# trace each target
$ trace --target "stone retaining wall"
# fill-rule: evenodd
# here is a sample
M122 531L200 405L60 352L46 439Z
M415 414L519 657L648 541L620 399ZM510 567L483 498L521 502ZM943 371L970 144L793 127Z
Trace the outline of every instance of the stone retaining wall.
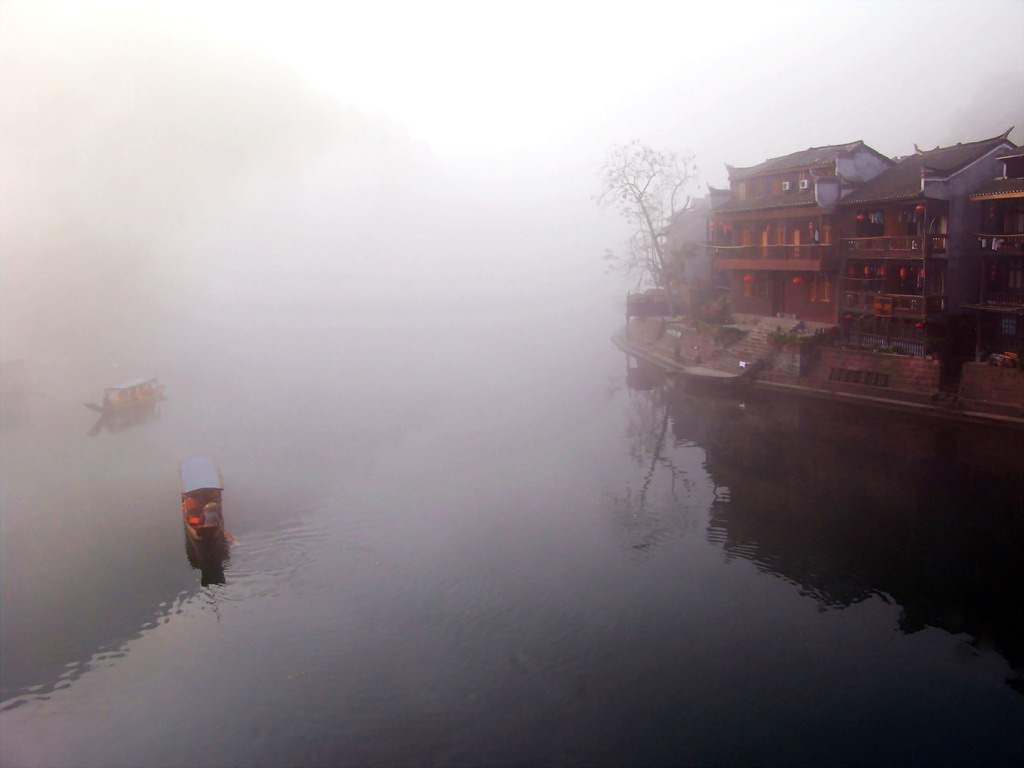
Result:
M660 318L633 319L630 325L630 339L635 343L640 343L649 346L664 356L686 363L694 363L708 360L716 349L714 340L684 324L667 322Z
M941 366L939 361L925 358L829 348L822 348L807 370L808 377L820 381L836 381L833 377L833 370L855 373L848 374L852 384L869 387L878 391L881 397L886 390L898 390L930 395L940 392L940 380Z
M1024 413L1024 369L1003 368L983 363L968 363L963 366L958 397L965 407L984 404L995 405Z

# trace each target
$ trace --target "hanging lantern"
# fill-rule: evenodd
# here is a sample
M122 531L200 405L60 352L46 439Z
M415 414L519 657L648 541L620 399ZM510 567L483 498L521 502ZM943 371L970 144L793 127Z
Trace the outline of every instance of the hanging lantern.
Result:
M899 276L904 279L907 275L908 271L906 267L901 267L899 270Z
M921 268L919 275L920 279L924 279L926 275L926 272L924 268Z
M862 222L866 220L866 215L862 213L858 213L856 216L856 220L860 222Z
M747 274L742 278L743 282L748 283L752 283L755 279L753 275Z
M886 274L886 268L885 266L881 266L878 271L879 275L884 277Z
M801 285L805 282L804 281L803 277L799 276L797 276L792 279L792 283L795 285Z
M915 324L915 328L920 329L924 329L927 325L923 322L919 322Z
M922 213L926 210L926 206L923 204L919 204L915 206L915 211Z
M871 268L870 266L865 266L864 269L864 275L866 276L870 276Z
M854 319L854 315L848 313L844 315L844 320L845 320L849 321Z
M732 231L732 226L728 224L725 224L723 228L724 232L729 233L733 232Z

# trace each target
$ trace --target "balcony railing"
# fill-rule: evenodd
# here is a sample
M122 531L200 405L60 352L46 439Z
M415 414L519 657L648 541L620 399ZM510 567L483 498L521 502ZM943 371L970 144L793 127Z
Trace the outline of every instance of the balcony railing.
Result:
M707 245L712 256L733 259L818 259L825 255L831 255L834 251L834 246L830 244L806 244L740 245Z
M984 299L986 303L1013 306L1024 306L1024 293L992 292L986 292Z
M929 296L925 297L913 295L888 294L854 291L844 291L842 310L864 313L879 317L900 317L923 318L930 314L944 311L946 306L946 296Z
M856 238L844 238L842 241L847 252L852 255L874 256L891 255L903 255L910 254L914 256L944 254L947 248L947 235L942 234L919 236L891 236Z
M714 261L715 268L722 269L810 270L816 271L837 266L837 259L835 246L831 244L789 244L730 246L709 244L707 248Z
M975 233L981 250L992 252L1004 252L1019 253L1024 252L1024 233L1010 234L989 234Z

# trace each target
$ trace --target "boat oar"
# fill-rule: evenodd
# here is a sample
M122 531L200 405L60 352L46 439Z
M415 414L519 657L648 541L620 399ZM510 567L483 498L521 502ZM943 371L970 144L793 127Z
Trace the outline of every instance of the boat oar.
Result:
M92 437L97 436L102 429L105 424L106 419L106 415L101 415L87 434L87 436Z

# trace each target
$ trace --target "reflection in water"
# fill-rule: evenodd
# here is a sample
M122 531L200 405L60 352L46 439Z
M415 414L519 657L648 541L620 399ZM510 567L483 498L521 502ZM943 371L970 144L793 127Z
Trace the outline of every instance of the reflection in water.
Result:
M185 532L185 548L189 564L195 569L201 571L201 586L222 585L226 583L225 574L225 569L230 563L230 547L226 539L221 535L208 540L195 540Z
M154 401L140 404L121 410L101 414L96 420L87 435L91 437L95 437L105 430L111 433L116 433L139 426L145 423L158 420L160 415L159 404Z
M651 468L631 514L641 514L650 486L660 474L665 485L677 488L679 472L664 445L704 447L706 469L717 488L707 525L707 539L723 548L727 558L746 558L761 571L790 581L824 610L842 609L873 596L900 605L899 629L908 634L931 626L953 634L967 633L974 647L993 647L1005 658L1017 675L1006 682L1019 691L1024 670L1024 612L1017 584L1024 533L1024 458L1019 449L1019 434L998 428L957 426L809 400L747 393L743 399L696 396L683 389L662 387L633 393L637 413L627 433L635 454L643 453ZM647 541L672 522L662 514L647 524Z

